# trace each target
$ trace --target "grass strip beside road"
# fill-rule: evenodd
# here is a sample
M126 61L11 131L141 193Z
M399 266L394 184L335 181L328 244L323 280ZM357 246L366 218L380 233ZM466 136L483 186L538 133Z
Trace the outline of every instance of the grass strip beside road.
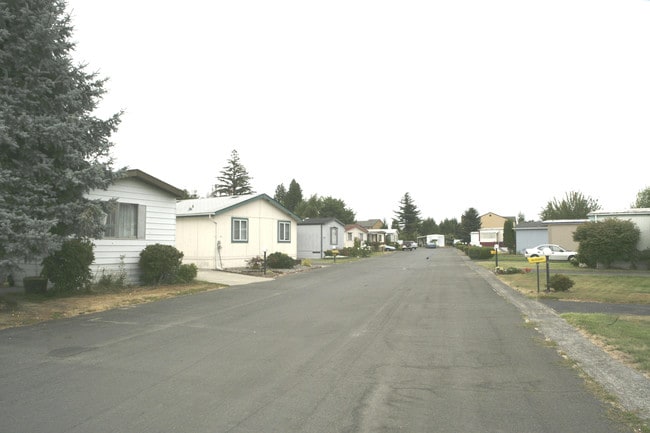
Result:
M626 361L650 378L650 317L644 316L620 316L597 313L592 314L574 313L566 313L561 315L568 322L592 336L596 336L598 343L610 351L616 353Z

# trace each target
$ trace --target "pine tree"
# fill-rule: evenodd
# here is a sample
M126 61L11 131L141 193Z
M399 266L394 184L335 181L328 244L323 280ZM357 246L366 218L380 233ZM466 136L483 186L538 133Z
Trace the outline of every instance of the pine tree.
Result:
M276 187L275 193L273 198L279 203L286 207L285 202L287 191L284 185L285 184L281 184Z
M85 194L92 189L106 189L118 174L113 171L109 151L113 144L108 139L117 128L121 112L104 121L92 115L103 94L105 80L85 71L85 65L74 64L71 55L75 45L71 40L73 28L63 0L24 0L2 2L0 9L0 262L5 265L23 260L33 260L59 248L63 240L69 236L86 237L101 237L102 228L102 202L86 200Z
M469 243L471 240L471 233L480 230L481 226L481 221L478 212L475 208L471 207L461 216L461 220L459 228L459 235L462 242Z
M292 179L289 188L285 197L285 202L283 203L286 208L291 211L294 212L300 203L303 202L303 196L302 191L300 186L295 179Z
M218 182L215 186L211 196L236 196L254 193L251 187L250 182L251 178L245 168L241 163L237 151L233 150L231 154L231 158L227 161L228 164L223 168L220 174L217 178Z
M419 234L420 218L420 212L417 208L408 192L403 197L400 203L399 211L395 212L397 222L398 222L400 230L400 238L404 240L415 240Z

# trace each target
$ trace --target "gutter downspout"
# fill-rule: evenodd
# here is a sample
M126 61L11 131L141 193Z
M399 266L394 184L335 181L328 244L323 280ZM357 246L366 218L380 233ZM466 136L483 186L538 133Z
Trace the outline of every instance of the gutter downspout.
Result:
M215 246L214 269L221 270L222 270L223 266L222 264L220 251L221 249L221 245L219 240L218 239L217 223L214 219L213 221L212 215L208 215L209 220L215 225L215 234L214 236ZM217 259L218 257L218 261L217 263Z

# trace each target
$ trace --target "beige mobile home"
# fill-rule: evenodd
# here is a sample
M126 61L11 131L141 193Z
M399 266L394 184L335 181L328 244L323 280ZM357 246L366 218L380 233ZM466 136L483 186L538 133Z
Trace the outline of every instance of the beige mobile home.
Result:
M200 199L180 200L176 206L176 247L184 253L183 263L195 263L199 269L221 269L246 267L251 259L278 252L286 254L295 259L297 258L297 224L301 219L266 194L250 194L238 196L226 196Z

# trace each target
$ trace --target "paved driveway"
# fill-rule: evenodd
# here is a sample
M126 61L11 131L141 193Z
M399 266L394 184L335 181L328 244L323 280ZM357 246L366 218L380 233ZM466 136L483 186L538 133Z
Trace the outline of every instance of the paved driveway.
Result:
M258 276L253 276L231 272L212 270L199 270L197 274L197 280L226 285L230 286L234 286L259 282L268 282L271 278Z

